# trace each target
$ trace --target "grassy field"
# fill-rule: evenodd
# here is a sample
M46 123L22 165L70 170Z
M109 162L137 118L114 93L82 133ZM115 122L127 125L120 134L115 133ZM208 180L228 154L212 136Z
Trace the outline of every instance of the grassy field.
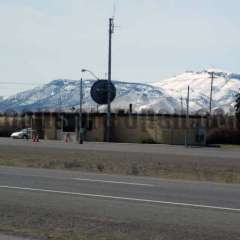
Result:
M6 205L2 204L0 206L1 218L2 220L0 224L0 232L12 235L44 240L85 240L89 239L94 240L118 240L122 239L126 240L139 239L144 239L146 238L141 238L137 228L139 227L135 224L127 223L123 222L87 214L80 212L81 208L79 205L74 209L77 199L73 198L69 201L73 205L67 207L63 204L65 200L64 197L59 197L59 201L50 200L47 205L44 203L45 199L40 196L32 196L33 202L27 201L25 206L21 203L17 203L17 201L11 200ZM140 231L143 234L147 226L146 226ZM20 200L24 196L19 196ZM144 236L147 237L145 232Z
M234 145L228 144L224 144L219 146L224 149L228 149L235 150L233 149L238 150L240 149L240 145Z

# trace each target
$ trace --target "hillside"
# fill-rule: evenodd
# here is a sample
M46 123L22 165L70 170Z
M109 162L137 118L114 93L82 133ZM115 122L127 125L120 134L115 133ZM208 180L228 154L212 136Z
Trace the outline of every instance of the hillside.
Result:
M28 111L47 110L56 111L58 110L71 111L72 108L79 109L79 81L58 79L53 81L48 84L18 94L8 98L1 102L0 103L0 111ZM112 109L128 109L130 104L132 102L134 111L141 111L142 106L149 104L154 101L161 99L160 102L162 106L174 106L169 109L169 113L175 112L178 105L174 98L167 96L163 89L149 85L138 83L131 83L115 81L114 83L117 90L117 94L116 98L112 104ZM93 80L87 80L83 82L84 99L83 97L83 108L87 111L96 110L98 105L92 101L90 94L90 89L94 82ZM98 110L102 111L104 110L104 106L100 106Z
M212 103L214 112L218 112L220 110L226 113L234 113L235 97L240 88L240 74L231 73L218 69L211 69L198 72L188 71L184 73L169 79L159 81L153 84L155 86L164 89L167 94L173 97L179 101L181 101L181 96L183 99L183 104L186 108L186 100L188 84L190 87L190 109L192 112L201 111L208 111L209 109L210 90L211 84L211 80L209 72L214 71L215 75L213 86L213 99Z
M209 111L210 88L211 78L210 80L209 70L204 70L199 72L188 71L171 78L163 80L150 84L122 82L118 81L114 81L117 91L117 96L112 105L112 110L123 109L128 109L130 103L133 104L133 110L136 112L146 111L150 109L158 113L180 113L186 111L186 101L188 84L190 87L190 112L193 113L201 112L205 113ZM26 91L10 97L4 100L0 101L0 111L31 111L46 110L57 111L59 110L70 111L74 108L79 109L79 81L62 79L59 79L42 86ZM213 111L217 112L234 113L235 97L240 88L240 74L231 73L214 68L215 76L213 90ZM93 80L87 80L83 81L84 97L83 109L87 111L95 111L97 108L97 104L93 102L90 96L90 89L94 82ZM104 111L105 106L99 106L99 111Z

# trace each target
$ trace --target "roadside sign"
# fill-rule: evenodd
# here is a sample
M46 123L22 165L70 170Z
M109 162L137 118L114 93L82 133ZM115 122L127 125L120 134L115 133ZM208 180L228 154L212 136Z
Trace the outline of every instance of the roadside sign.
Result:
M104 105L108 103L108 84L109 84L108 80L98 80L98 81L94 83L91 89L91 96L94 101L98 104L100 105ZM113 83L111 81L110 83L110 102L111 102L115 99L116 95L116 89Z

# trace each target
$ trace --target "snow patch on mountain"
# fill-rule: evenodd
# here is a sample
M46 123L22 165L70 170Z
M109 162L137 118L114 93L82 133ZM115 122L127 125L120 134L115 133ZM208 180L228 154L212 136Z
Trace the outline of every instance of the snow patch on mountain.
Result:
M11 97L0 103L0 111L25 111L48 110L56 111L59 110L69 111L74 108L79 109L79 81L61 79L50 82L50 83L16 95ZM117 92L116 98L112 104L112 110L125 109L129 109L129 104L133 104L133 109L137 112L141 111L142 107L164 98L165 105L172 106L174 99L167 95L163 89L146 84L138 83L131 83L116 81L114 82ZM98 107L96 103L92 99L90 95L90 90L95 81L93 80L85 80L83 83L84 98L83 96L83 107L85 111L96 111L98 109L103 111L106 106L102 106ZM158 112L161 108L160 106L158 110L156 106L155 109ZM171 107L171 112L175 111Z
M211 77L210 72L214 72L213 91L213 98L212 105L214 110L222 109L226 113L234 113L235 97L240 88L240 74L231 73L220 69L209 69L198 72L188 71L184 73L169 79L162 80L152 84L165 90L167 94L173 97L177 100L183 103L184 108L186 109L187 90L190 85L190 112L205 111L205 112L209 111L210 94L211 84Z

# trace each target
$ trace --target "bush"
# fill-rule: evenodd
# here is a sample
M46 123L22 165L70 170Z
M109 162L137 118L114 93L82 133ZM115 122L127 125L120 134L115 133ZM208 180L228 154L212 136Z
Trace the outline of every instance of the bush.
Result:
M103 172L105 167L104 166L103 164L97 164L97 168L99 172Z
M64 163L64 167L68 169L80 168L81 167L81 163L79 161L75 160L71 161L65 161Z
M131 174L136 176L139 175L139 170L137 165L136 164L132 164L131 169Z
M143 144L158 144L158 141L157 143L154 139L148 138L150 139L144 139L140 142Z
M239 130L223 129L218 129L211 131L207 138L207 144L240 144L240 132Z

